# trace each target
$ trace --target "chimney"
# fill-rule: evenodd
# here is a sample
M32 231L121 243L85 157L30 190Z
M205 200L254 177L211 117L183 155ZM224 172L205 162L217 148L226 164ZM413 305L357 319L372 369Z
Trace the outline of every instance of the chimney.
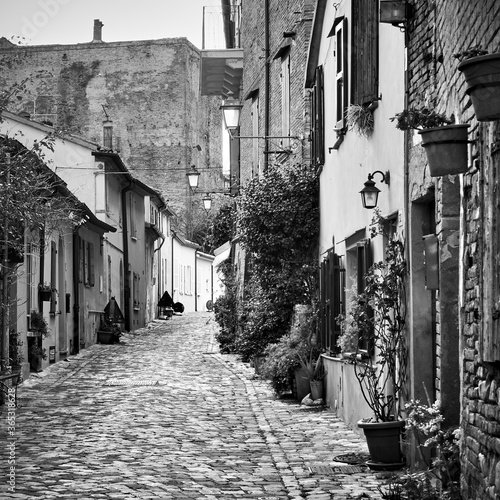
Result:
M95 19L94 22L93 34L93 38L92 43L102 43L102 30L103 24L99 19Z

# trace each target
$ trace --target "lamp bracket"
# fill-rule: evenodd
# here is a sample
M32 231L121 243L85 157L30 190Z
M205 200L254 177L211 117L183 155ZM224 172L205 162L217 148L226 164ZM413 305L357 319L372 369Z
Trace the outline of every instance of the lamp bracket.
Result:
M369 174L368 175L368 180L371 181L372 181L375 174L380 174L382 177L381 181L382 183L386 183L388 186L390 183L390 171L386 171L385 173L381 171L378 170L374 172Z

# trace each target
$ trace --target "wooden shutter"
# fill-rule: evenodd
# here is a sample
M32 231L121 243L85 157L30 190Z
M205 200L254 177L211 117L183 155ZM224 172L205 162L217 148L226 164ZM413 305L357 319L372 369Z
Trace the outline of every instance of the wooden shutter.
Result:
M57 293L56 289L57 279L57 252L56 243L53 241L51 241L51 256L50 260L51 264L51 288L52 292L51 293L50 312L55 314L57 305Z
M378 0L358 0L352 3L352 15L353 19L352 32L352 53L351 62L352 102L361 105L366 105L377 99L378 95L378 31L379 27L378 18Z
M357 243L357 291L359 295L365 291L366 281L365 275L372 265L371 239L363 239ZM373 339L361 335L359 339L359 348L370 353L373 351Z
M336 51L336 129L343 129L345 126L345 111L348 104L348 42L347 19L344 18L337 24L335 33L337 50Z
M94 251L94 244L89 242L88 247L88 273L89 271L88 278L88 282L89 286L94 286L95 282L95 265L94 258L95 260Z
M315 75L315 83L311 97L311 127L312 155L313 163L316 167L324 164L324 97L323 74L323 68L321 66L316 68Z
M491 362L500 362L500 149L493 149L490 162L485 162L485 176L486 180L484 200L489 200L485 207L484 226L485 242L483 260L483 275L487 277L484 281L482 293L482 327L480 331L480 352L482 361Z
M330 250L321 265L320 287L321 313L321 342L323 347L333 352L338 352L337 341L341 332L340 326L336 323L336 317L340 314L345 314L344 304L345 272L342 266L341 257Z

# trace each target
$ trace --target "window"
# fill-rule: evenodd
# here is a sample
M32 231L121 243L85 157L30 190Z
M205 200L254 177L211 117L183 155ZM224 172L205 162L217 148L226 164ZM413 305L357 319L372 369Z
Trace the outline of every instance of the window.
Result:
M352 3L352 49L351 70L352 92L351 99L353 103L361 105L368 105L378 99L378 6L379 2L371 0L358 0Z
M94 286L95 282L95 267L94 244L86 241L84 239L80 239L80 247L79 278L79 282L87 286Z
M290 121L290 55L289 51L281 58L281 78L282 100L282 136L291 136ZM282 139L282 149L289 149L290 145L290 139Z
M311 100L311 137L312 159L313 165L318 166L324 164L324 105L323 82L323 69L320 65L315 72L315 82L310 96Z
M103 123L103 144L104 148L112 150L113 148L113 126L111 121L108 121Z
M336 111L336 129L343 129L345 126L345 112L348 102L348 76L347 53L348 42L347 39L348 34L347 29L347 19L340 18L335 21L334 28L336 46L335 55L336 60L335 65L336 95L335 107Z

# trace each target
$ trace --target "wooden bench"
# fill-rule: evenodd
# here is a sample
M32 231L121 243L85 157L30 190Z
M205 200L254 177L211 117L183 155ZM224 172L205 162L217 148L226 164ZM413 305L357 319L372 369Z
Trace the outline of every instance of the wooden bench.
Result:
M10 390L14 388L14 400L16 408L17 406L17 388L21 378L21 371L14 371L16 372L4 373L0 374L0 389L3 403L9 400ZM11 383L9 384L9 380Z

